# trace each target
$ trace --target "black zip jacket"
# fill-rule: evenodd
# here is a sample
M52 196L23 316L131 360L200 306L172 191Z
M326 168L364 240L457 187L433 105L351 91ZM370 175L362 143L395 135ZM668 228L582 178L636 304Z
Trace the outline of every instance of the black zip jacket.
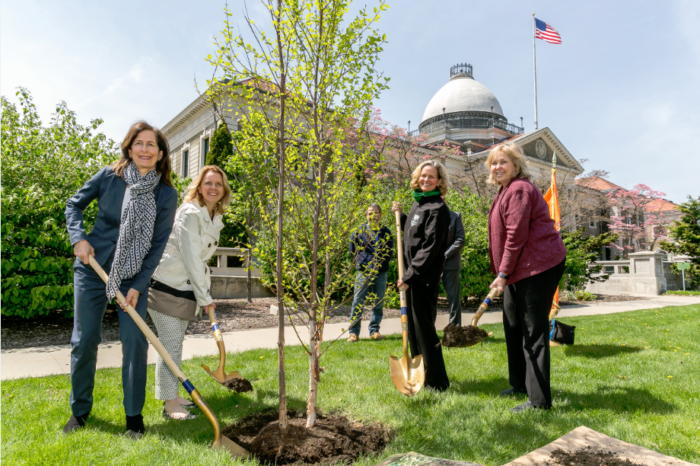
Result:
M408 215L402 215L401 220L403 231L405 270L403 281L410 285L419 284L438 285L441 277L445 261L445 254L447 247L447 239L450 223L450 214L447 206L440 196L432 196L427 198L423 198L418 202L414 202Z

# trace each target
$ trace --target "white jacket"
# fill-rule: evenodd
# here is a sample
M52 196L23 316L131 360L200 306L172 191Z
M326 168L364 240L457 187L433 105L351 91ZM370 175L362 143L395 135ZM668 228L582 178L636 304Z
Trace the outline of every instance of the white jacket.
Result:
M153 275L154 279L178 290L193 291L199 306L203 307L213 303L210 292L211 283L210 270L207 263L217 249L221 230L224 226L221 215L216 215L213 220L209 216L206 206L200 206L197 201L185 203L178 208L171 233L160 262Z

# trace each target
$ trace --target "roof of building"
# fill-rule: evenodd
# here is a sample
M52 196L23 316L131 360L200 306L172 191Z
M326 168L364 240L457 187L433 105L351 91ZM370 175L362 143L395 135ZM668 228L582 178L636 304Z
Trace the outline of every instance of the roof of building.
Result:
M646 204L645 210L650 211L656 212L673 211L677 211L679 206L672 202L665 199L656 199Z
M471 111L493 113L503 116L503 111L498 101L493 93L482 84L475 80L470 74L464 73L460 73L452 76L448 82L434 95L428 104L423 116L422 121L426 121L430 118L443 114L443 108L445 114L457 112Z
M605 191L619 189L625 189L609 181L597 176L591 176L593 177L580 178L575 180L576 184L592 189L600 191Z

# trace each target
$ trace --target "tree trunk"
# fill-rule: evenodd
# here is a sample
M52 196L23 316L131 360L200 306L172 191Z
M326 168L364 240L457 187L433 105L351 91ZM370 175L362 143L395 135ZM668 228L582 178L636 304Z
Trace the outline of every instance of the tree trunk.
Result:
M319 370L318 349L319 349L316 322L315 318L310 321L309 330L309 394L307 404L307 420L306 427L310 428L314 426L316 421L317 402Z
M277 24L276 29L277 43L280 60L280 89L279 98L280 102L279 125L279 174L278 187L276 265L276 280L278 311L278 374L279 396L279 426L281 435L285 436L287 432L287 413L285 367L284 363L285 353L284 319L285 315L283 295L283 230L285 162L285 121L286 89L286 73L280 33L281 22L282 0L277 0Z

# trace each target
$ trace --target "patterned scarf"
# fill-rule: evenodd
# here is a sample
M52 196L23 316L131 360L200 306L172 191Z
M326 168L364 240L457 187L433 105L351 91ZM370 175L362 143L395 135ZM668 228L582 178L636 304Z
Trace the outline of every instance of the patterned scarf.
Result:
M156 217L156 202L153 191L159 182L161 177L155 170L150 171L146 176L142 177L132 161L123 172L124 180L130 188L130 199L122 216L112 269L107 284L107 297L110 299L114 298L119 290L122 280L131 278L140 272L144 258L150 249Z

